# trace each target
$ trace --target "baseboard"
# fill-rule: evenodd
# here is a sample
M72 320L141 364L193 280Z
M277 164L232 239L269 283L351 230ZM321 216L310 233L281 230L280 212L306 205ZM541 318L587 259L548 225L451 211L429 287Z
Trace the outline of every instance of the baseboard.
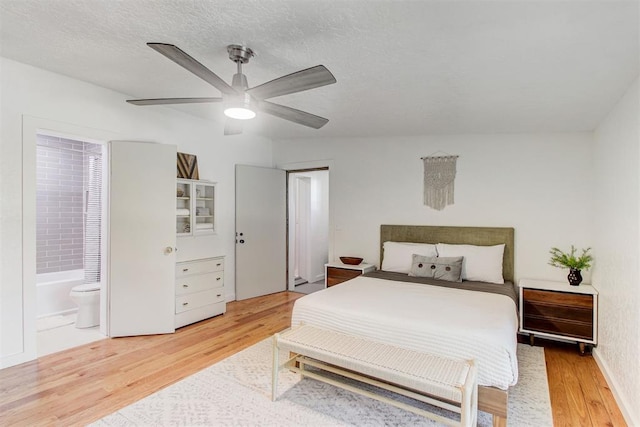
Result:
M611 375L607 363L599 355L597 347L593 349L592 355L609 386L616 401L628 426L640 426L640 419L634 419L634 415L630 408L632 408L625 396L621 394L619 385Z

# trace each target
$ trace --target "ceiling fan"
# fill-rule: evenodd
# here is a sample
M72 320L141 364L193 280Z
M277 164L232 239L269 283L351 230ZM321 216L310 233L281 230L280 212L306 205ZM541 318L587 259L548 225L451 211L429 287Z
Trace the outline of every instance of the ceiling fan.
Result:
M252 88L248 87L247 78L242 72L242 65L248 63L254 53L250 48L239 45L229 45L227 48L229 59L237 64L237 71L230 85L202 64L174 45L162 43L146 43L150 47L207 82L222 92L222 97L160 98L127 100L128 103L141 106L150 105L178 104L223 102L225 106L224 112L227 117L224 131L225 135L241 134L243 121L255 117L257 110L299 124L317 129L325 125L330 120L310 113L267 101L266 99L307 90L335 83L336 79L326 67L319 65L283 76Z

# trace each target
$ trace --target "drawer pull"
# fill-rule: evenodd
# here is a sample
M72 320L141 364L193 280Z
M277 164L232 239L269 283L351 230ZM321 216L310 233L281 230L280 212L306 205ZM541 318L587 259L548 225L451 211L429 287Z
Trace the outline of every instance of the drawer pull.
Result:
M216 280L218 280L218 281L222 279L219 277L217 277Z
M221 294L217 294L217 297L221 297Z
M183 306L187 306L188 304L188 302L186 302L182 303Z
M222 265L219 263L215 265L218 266L218 267Z
M182 271L184 272L186 272L190 269L186 268L183 268Z
M187 288L190 286L187 284L183 284L182 286L183 288Z

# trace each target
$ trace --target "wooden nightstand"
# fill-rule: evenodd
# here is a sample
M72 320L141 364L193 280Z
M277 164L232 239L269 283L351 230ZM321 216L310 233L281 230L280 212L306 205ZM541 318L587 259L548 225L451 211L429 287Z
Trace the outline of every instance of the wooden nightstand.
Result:
M332 286L366 273L376 270L376 265L362 263L358 265L349 265L338 262L334 262L325 264L325 283L326 287Z
M598 292L593 286L586 284L572 286L567 283L541 280L521 279L519 283L520 325L520 332L529 334L532 346L536 335L543 337L556 338L578 342L581 354L584 354L586 344L597 345L597 322Z

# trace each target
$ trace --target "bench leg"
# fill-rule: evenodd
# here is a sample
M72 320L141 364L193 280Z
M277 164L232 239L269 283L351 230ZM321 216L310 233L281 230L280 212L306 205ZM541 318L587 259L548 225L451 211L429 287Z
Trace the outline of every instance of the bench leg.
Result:
M462 398L460 410L460 425L466 427L477 426L478 398L477 372L473 361L471 361L471 368L462 393Z
M279 359L278 338L278 334L275 334L273 338L273 356L272 379L272 401L275 401L277 397L278 375L279 367Z

